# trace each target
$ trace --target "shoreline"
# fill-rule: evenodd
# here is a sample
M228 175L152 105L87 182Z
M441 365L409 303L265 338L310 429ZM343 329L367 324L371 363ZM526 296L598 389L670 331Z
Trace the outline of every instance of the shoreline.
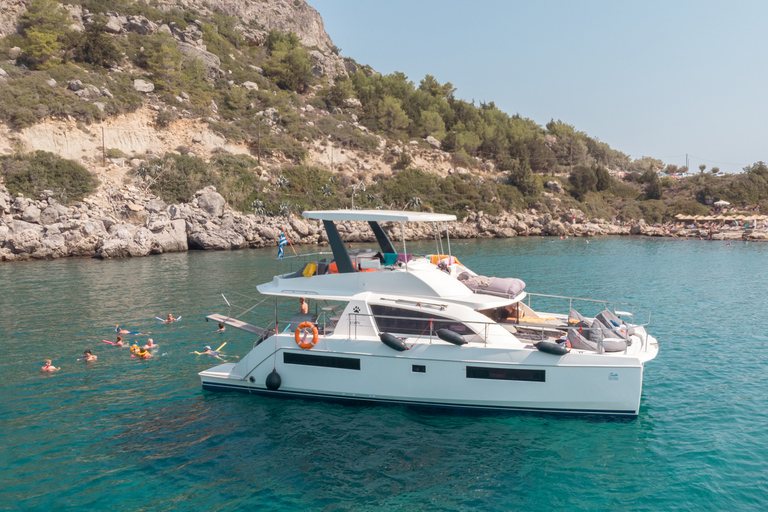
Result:
M240 213L227 208L225 199L212 186L198 190L191 202L169 205L147 191L131 186L104 189L68 207L58 203L47 190L37 201L23 196L12 197L4 186L0 185L0 261L7 262L82 257L106 259L135 257L194 250L229 250L276 247L282 228L294 245L321 245L325 243L322 223L298 216L271 217ZM527 212L507 212L490 217L480 212L471 212L463 219L450 224L450 237L456 239L511 238L522 236L573 237L640 236L688 239L707 239L707 228L678 228L673 225L649 226L643 220L629 224L588 218L579 210L540 214L533 210ZM768 240L768 230L732 228L714 233L713 241L751 241ZM337 226L346 243L375 242L374 236L350 222L338 222ZM411 223L405 225L405 239L409 241L433 239L432 226ZM400 227L393 223L384 223L384 228L392 239L401 239Z

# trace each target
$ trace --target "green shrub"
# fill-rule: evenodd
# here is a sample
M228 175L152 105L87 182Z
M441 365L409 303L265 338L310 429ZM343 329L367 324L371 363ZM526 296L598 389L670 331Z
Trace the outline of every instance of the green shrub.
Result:
M292 32L284 33L277 30L271 30L267 38L266 45L270 52L270 56L264 64L263 68L266 75L274 81L280 88L303 93L307 86L311 85L314 81L308 52L300 46L298 36Z
M401 152L397 160L392 167L395 169L406 169L412 162L412 157L405 152Z
M367 152L372 152L378 148L378 138L372 135L368 135L364 133L339 116L328 116L323 118L316 124L321 133L328 135L333 141L338 142L345 146L357 148ZM410 161L402 167L403 168L410 164Z
M168 203L177 203L190 201L196 191L206 186L215 184L215 177L209 170L205 161L199 158L182 155L167 154L163 159L156 159L151 161L146 165L136 170L136 174L148 181L153 192Z
M51 153L43 151L38 151L31 154L7 156L0 157L0 172L10 193L14 195L20 193L28 197L36 197L44 190L51 190L58 201L65 204L81 200L97 186L97 180L81 165L70 160L63 159Z
M110 68L122 60L121 52L113 42L111 37L107 35L104 23L92 23L80 37L76 44L75 49L77 60L98 66Z
M582 201L587 193L595 189L598 180L595 171L585 166L576 166L573 171L569 176L569 182L572 187L572 193L578 200Z

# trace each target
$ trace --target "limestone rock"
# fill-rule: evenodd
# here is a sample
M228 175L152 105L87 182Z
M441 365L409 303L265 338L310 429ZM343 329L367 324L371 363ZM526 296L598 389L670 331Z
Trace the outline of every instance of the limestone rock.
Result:
M22 53L22 49L17 46L13 46L8 52L8 56L10 60L15 60L19 58Z
M548 189L554 193L559 194L563 194L564 190L560 182L556 180L551 180L553 181L548 181L546 185L547 189Z
M142 35L149 35L153 34L158 30L157 25L146 18L142 16L128 16L126 22L123 27L126 31L135 32Z
M227 250L244 248L247 242L243 236L231 230L213 232L209 231L201 231L191 234L188 239L189 249L212 250Z
M119 19L115 16L109 16L106 24L105 25L105 31L114 34L118 34L122 31L123 27Z
M345 106L349 108L361 108L362 104L359 99L355 98L346 98L344 101Z
M33 253L39 249L41 245L41 240L42 230L38 229L26 229L19 231L15 231L7 238L6 245L15 253L24 253L29 254Z
M33 205L29 205L28 207L24 209L22 216L22 220L26 222L33 223L39 223L40 219L41 210L37 206Z
M163 200L159 199L152 199L146 204L146 208L149 212L154 213L158 213L166 210L167 204Z
M212 53L185 42L178 42L178 51L184 55L199 59L205 64L208 78L214 78L219 76L221 63L219 57Z
M133 83L133 88L139 92L148 93L154 91L154 84L140 79L135 79Z
M157 252L182 252L188 250L188 244L186 230L186 222L182 219L177 219L170 222L162 232L153 234L157 245Z
M258 91L259 89L258 84L254 83L256 82L247 81L241 84L243 85L241 86L248 90L253 90Z
M224 198L216 192L207 192L197 198L198 207L214 217L221 217L224 212L225 202Z
M334 78L338 76L347 76L347 72L343 60L340 56L332 54L327 55L317 50L313 50L309 52L312 65L311 69L313 74L318 77L327 77Z
M67 215L68 209L61 205L55 204L50 206L49 206L42 211L39 218L39 223L43 225L49 225L54 224Z
M434 137L430 135L430 136L426 137L425 141L431 146L436 149L440 149L441 147L441 142Z

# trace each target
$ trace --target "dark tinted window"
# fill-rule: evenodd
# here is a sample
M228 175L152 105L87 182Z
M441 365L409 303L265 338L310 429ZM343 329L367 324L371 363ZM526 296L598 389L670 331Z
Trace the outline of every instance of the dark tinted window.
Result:
M383 332L412 335L429 334L429 327L430 319L435 320L432 328L433 332L443 328L449 329L460 334L472 334L471 330L465 325L460 322L427 312L410 310L388 306L378 305L372 305L371 308L379 331Z
M291 364L335 368L356 370L360 370L360 359L343 357L325 356L304 353L284 352L283 355L284 363Z
M536 382L545 382L545 370L508 369L501 368L479 367L474 367L468 366L466 369L466 378L480 379L503 380L527 381Z
M423 365L412 365L412 372L417 373L425 373L426 371L426 367Z

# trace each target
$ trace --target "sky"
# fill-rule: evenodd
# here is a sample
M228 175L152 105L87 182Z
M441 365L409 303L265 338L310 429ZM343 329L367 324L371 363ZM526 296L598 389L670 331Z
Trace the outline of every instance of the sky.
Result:
M343 55L383 73L402 72L417 85L428 73L442 83L449 82L457 89L455 96L468 101L493 102L502 111L528 118L543 126L551 120L561 120L635 158L650 156L669 164L684 165L688 153L691 171L703 164L733 173L768 156L768 1L663 1L449 0L307 0L322 16L326 30Z

